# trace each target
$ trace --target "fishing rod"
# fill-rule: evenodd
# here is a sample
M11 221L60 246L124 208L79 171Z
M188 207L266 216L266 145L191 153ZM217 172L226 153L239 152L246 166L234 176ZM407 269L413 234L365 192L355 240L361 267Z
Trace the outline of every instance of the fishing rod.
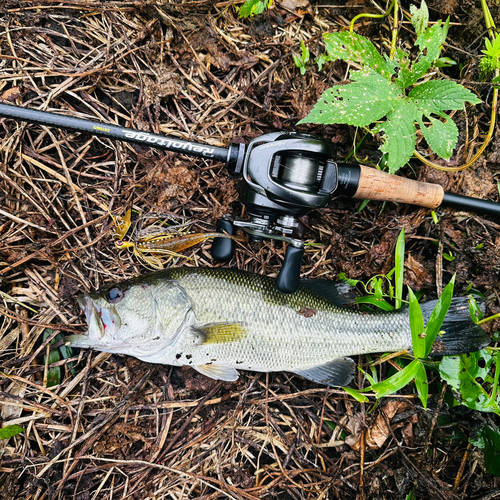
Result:
M224 231L232 235L237 227L242 228L255 240L270 238L288 243L283 264L276 282L276 288L285 293L292 293L299 287L301 262L305 249L303 240L292 237L293 231L299 226L299 218L311 209L325 207L334 197L345 196L353 198L407 203L432 209L447 207L479 213L500 216L500 203L445 192L441 185L417 181L394 175L361 165L335 161L336 153L333 143L308 134L289 132L278 132L263 135L251 141L248 145L231 143L228 148L217 147L167 136L134 130L130 128L31 109L9 104L0 104L0 116L25 122L61 128L148 146L176 153L223 162L230 173L241 180L241 190L249 215L248 219L225 215L217 224L217 231ZM226 238L215 238L211 250L213 258L224 263L232 258L235 247L234 240Z

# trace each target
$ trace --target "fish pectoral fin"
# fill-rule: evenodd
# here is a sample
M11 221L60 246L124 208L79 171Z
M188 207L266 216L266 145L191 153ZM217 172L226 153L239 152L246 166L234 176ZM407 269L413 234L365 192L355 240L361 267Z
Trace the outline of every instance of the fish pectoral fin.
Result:
M90 347L90 344L88 335L87 335L73 334L75 335L71 335L64 337L65 345L73 347L86 348Z
M218 344L239 341L246 337L247 331L242 323L211 323L196 328L197 333L201 336L201 344Z
M294 373L314 382L326 385L343 387L348 385L352 381L354 373L354 361L350 358L336 358L324 364L292 371Z
M209 365L203 365L193 366L193 368L202 374L210 378L217 380L230 381L234 381L238 380L239 376L238 372L232 367L223 365L217 365L213 364Z

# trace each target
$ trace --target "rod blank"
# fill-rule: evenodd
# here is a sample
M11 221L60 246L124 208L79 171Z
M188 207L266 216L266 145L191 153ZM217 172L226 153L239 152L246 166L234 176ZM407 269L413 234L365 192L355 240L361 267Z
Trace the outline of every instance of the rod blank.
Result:
M203 158L213 159L217 161L226 162L228 158L228 149L179 139L178 138L149 133L106 123L71 117L50 112L40 111L13 105L0 104L0 116L38 124L87 133L97 136L101 136L144 145L177 153L182 153L192 156Z

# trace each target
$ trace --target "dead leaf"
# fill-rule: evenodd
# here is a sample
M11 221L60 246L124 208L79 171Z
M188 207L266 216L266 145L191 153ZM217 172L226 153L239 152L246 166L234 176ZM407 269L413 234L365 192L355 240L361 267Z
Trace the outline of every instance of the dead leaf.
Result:
M178 94L181 83L181 79L178 74L170 71L164 67L159 67L158 77L152 78L145 76L144 79L144 101L147 106L160 103L161 99L170 96L175 96Z
M416 289L422 288L426 285L430 286L433 282L433 277L427 270L422 263L417 260L410 254L408 254L405 260L404 266L407 271L406 278L406 282L411 288Z
M4 91L1 96L1 100L12 102L14 102L17 98L21 96L22 93L20 87L11 87L11 88Z
M410 408L410 405L404 401L390 400L381 410L370 426L365 431L365 444L368 449L376 449L382 447L384 443L391 433L391 429L388 425L396 414L400 413ZM359 451L361 447L363 426L362 416L358 413L349 419L346 427L351 431L351 435L347 436L345 442L355 450ZM394 429L403 425L406 420L391 427ZM416 415L411 416L416 418Z
M307 13L313 16L313 12L309 0L282 0L278 2L281 8L282 8L295 13L301 15L301 16Z

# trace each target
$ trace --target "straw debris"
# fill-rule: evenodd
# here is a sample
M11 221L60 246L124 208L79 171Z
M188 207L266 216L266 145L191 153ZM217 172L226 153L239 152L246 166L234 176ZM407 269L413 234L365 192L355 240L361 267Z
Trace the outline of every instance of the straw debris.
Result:
M235 384L214 382L188 369L153 366L123 356L76 350L64 358L58 336L86 329L75 301L77 293L148 271L142 264L114 247L111 212L123 216L130 206L136 216L159 212L203 222L199 229L213 228L222 214L244 215L235 183L219 164L64 130L0 119L0 394L1 426L20 425L26 430L0 445L0 500L94 499L258 499L401 498L415 487L438 498L476 498L489 492L492 485L473 455L418 407L412 393L395 397L399 411L386 425L378 408L356 402L340 389L325 389L288 374L244 373ZM232 140L247 141L266 132L294 129L327 86L342 79L345 69L337 62L320 74L312 65L303 78L293 64L292 55L303 38L314 57L322 51L321 33L346 28L353 16L370 7L368 2L328 4L286 1L250 21L240 21L234 7L242 2L99 0L4 0L0 9L0 100L60 114L112 123L224 147ZM307 247L303 276L334 279L342 271L352 278L369 277L391 269L393 249L401 225L406 225L414 279L432 280L437 268L435 243L450 246L458 233L461 239L445 272L459 271L458 284L473 280L490 295L499 282L498 240L500 227L479 217L456 218L441 212L441 231L423 209L372 204L359 215L353 200L337 200L327 209L312 212L302 219L304 239L321 245ZM281 242L238 243L232 266L276 277L285 254ZM300 129L331 138L344 158L352 147L355 131L343 125ZM215 266L207 243L190 249L170 266ZM391 35L385 22L366 21L360 29L380 44ZM464 432L473 418L451 416L443 403L430 400L430 407ZM378 449L365 445L375 421L385 432ZM353 417L357 419L356 452L345 443ZM368 160L376 149L369 139L356 155ZM60 369L60 384L47 388L48 370ZM500 172L496 172L483 187L488 194ZM455 176L447 176L452 189L459 190ZM50 361L49 352L59 352L58 361ZM473 250L481 240L485 245L481 252ZM478 117L475 128L487 129ZM460 23L467 14L455 12Z

